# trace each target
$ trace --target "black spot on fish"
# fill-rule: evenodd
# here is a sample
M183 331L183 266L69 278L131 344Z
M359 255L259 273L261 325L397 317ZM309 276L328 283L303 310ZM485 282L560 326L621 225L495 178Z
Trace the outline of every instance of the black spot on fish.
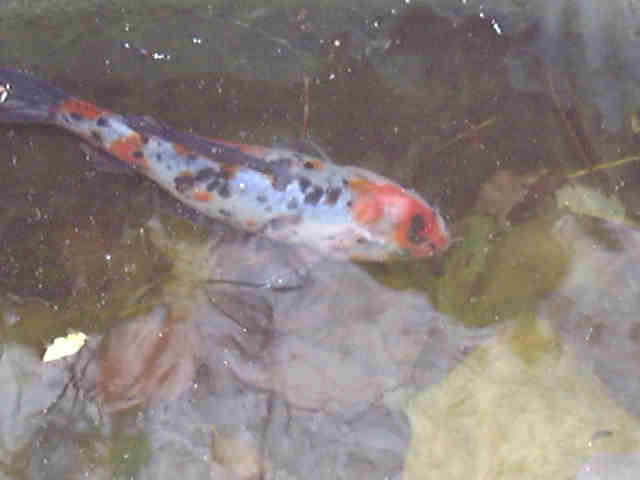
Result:
M137 150L132 153L133 157L139 159L143 158L144 156L143 152L139 150Z
M97 126L102 127L107 127L111 124L110 123L107 118L103 117L99 117L96 122Z
M296 198L292 198L287 204L287 208L290 210L294 210L298 208L298 201Z
M326 203L330 205L335 205L337 202L342 192L342 189L338 187L332 187L328 189L327 190Z
M286 187L290 184L293 179L290 172L291 164L291 158L279 158L269 162L272 168L272 184L274 188L279 191L284 191Z
M304 168L309 170L313 170L314 169L314 165L313 162L309 161L306 161L303 165Z
M215 176L217 174L216 170L210 167L208 167L200 170L196 173L195 180L198 182L203 182L208 180Z
M311 205L316 205L320 200L324 194L324 190L320 187L316 186L304 197L304 202Z
M279 230L286 226L296 225L300 223L301 219L301 215L286 215L288 216L274 218L268 222L268 228L274 231Z
M353 204L354 203L350 200L349 200L346 205L349 208L351 208Z
M207 184L207 190L210 192L214 191L219 185L221 181L222 180L218 177L215 177L211 182Z
M80 121L85 119L86 118L82 115L76 112L71 112L70 115L71 119L72 119L75 121Z
M193 176L189 175L183 175L175 178L174 183L176 189L179 193L183 193L193 188L195 182Z
M157 153L156 152L155 157L158 162L162 162L163 161L163 157L161 153Z
M285 226L285 222L281 219L279 218L275 218L271 220L270 220L268 224L268 229L275 231L280 230L281 228Z
M258 195L256 198L256 200L260 203L265 203L267 200L266 196L262 195Z
M221 215L225 217L229 218L233 215L227 210L223 209L219 209L218 212Z
M291 159L286 157L280 157L282 158L270 159L269 161L270 165L276 167L281 170L285 170L291 168Z
M90 132L92 138L96 143L101 144L103 143L103 138L102 134L99 131L93 130Z
M231 165L231 166L227 165L226 167L221 170L220 175L223 179L227 180L231 180L233 177L235 173L236 167Z
M308 178L304 177L298 177L298 182L300 189L303 193L311 186L311 182Z
M349 181L347 179L343 178L342 181L343 185L346 187L350 186L349 185Z
M411 219L408 235L408 239L411 243L416 244L420 244L426 241L424 230L426 225L423 215L416 213Z
M221 185L217 191L219 196L223 198L228 198L232 195L231 194L228 183L227 184L226 182Z

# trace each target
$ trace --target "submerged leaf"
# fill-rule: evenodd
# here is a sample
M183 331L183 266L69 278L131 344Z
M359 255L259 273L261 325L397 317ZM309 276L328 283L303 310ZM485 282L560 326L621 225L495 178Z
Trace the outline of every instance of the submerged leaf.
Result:
M616 223L624 223L629 221L626 215L626 208L615 195L606 196L599 191L577 183L572 184L568 184L556 192L556 199L559 208L565 208L576 214L590 216L602 219Z
M547 170L543 170L531 172L520 173L504 169L500 169L495 172L490 179L481 186L476 203L475 208L478 212L494 216L502 226L509 224L509 214L513 209L527 199L530 188L537 183L539 179L543 177L548 173Z
M111 330L103 339L99 352L100 372L98 387L107 410L114 411L123 410L136 405L161 400L170 400L175 398L189 386L199 365L200 339L199 332L192 322L188 322L181 314L165 306L159 306L149 313L136 318Z
M413 433L411 446L405 464L405 478L413 480L436 478L440 480L495 479L511 479L526 480L573 478L585 459L598 452L627 452L636 448L640 439L640 425L637 420L615 404L601 384L587 368L583 368L568 349L554 347L555 339L547 323L539 322L536 326L509 328L474 352L441 383L426 389L412 400L408 408Z

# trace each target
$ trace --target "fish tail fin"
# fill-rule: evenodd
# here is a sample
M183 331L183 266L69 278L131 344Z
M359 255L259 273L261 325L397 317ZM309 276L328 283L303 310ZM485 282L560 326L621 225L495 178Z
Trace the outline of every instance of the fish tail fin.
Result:
M5 68L0 68L0 123L47 123L51 121L52 113L57 105L64 99L70 97L64 91L48 83L20 70Z

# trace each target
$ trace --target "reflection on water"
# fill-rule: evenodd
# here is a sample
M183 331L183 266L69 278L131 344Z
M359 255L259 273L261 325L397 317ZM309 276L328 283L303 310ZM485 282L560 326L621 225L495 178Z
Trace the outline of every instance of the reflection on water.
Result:
M229 140L314 150L300 139L305 121L305 76L309 78L308 133L336 162L361 165L399 181L440 205L457 238L444 256L425 262L362 266L318 259L316 255L242 234L197 216L136 176L108 173L86 161L75 140L47 128L3 127L0 177L0 313L2 338L0 364L0 478L304 478L573 479L634 478L638 474L640 385L635 374L640 360L637 197L636 38L633 3L539 2L528 4L432 2L436 10L401 2L376 2L365 6L285 4L259 8L192 4L179 10L160 2L153 10L75 8L47 16L13 14L5 21L1 63L32 67L76 94L123 113L147 114L178 127ZM44 345L70 328L88 333L87 346L74 356L42 364Z

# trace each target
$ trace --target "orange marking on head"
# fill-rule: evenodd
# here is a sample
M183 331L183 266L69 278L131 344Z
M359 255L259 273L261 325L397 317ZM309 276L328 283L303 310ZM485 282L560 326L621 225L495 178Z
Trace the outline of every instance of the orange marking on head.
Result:
M69 98L58 105L57 110L60 112L79 114L88 119L95 119L100 116L106 114L111 114L111 112L88 102L74 98Z
M449 242L449 237L438 215L426 202L397 185L390 183L378 184L362 178L350 180L349 184L357 195L354 202L353 210L356 221L363 225L370 225L382 220L389 222L393 227L393 236L397 244L417 257L430 255L433 251L446 248Z
M383 213L384 213L383 206L374 195L367 194L358 198L353 207L353 211L357 222L364 225L372 224L379 220Z
M363 193L368 193L377 191L381 188L385 188L385 185L381 185L365 179L360 177L357 177L349 181L349 186L354 190Z
M417 256L431 255L435 251L446 248L449 242L448 234L442 227L439 222L437 214L434 210L425 203L413 197L409 197L401 219L397 226L395 236L398 244L407 249ZM416 240L412 241L411 236L424 240L421 242Z
M213 194L205 190L196 190L193 195L194 199L200 202L211 202L214 198Z
M142 149L143 145L141 137L138 133L133 133L128 136L123 137L111 143L108 148L109 152L113 154L122 161L134 167L141 168L148 168L149 165L148 160L143 154Z
M354 202L353 209L354 215L357 222L364 225L374 223L379 220L384 212L384 205L380 202L380 198L374 193L379 186L364 179L354 179L349 182L350 187L355 191L360 193Z

